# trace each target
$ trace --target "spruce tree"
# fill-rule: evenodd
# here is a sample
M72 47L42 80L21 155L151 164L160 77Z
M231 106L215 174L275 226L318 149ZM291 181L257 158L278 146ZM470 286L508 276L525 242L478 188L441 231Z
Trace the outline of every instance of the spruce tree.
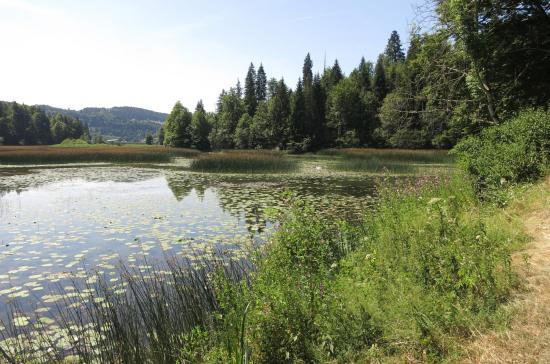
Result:
M302 77L304 88L311 87L313 82L313 74L312 70L313 64L309 53L308 52L304 61L303 70L303 75Z
M251 63L248 70L245 80L244 100L247 113L251 116L254 115L257 107L256 82L256 72L253 63Z
M340 68L338 60L336 59L334 64L330 72L330 74L329 83L331 88L337 85L344 77L341 68Z
M392 63L403 62L405 61L405 53L404 53L399 34L394 30L391 34L387 44L385 52L385 56L388 62Z
M262 63L260 65L257 72L255 89L256 87L256 98L258 103L267 99L267 77Z

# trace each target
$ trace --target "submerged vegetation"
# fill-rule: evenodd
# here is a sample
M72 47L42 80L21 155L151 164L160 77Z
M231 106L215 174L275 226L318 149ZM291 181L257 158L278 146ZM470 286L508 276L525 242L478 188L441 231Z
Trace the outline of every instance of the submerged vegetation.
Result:
M297 166L296 161L288 158L283 153L266 151L227 151L223 152L203 154L192 160L190 167L191 171L200 172L233 173L266 173L291 172L295 170Z

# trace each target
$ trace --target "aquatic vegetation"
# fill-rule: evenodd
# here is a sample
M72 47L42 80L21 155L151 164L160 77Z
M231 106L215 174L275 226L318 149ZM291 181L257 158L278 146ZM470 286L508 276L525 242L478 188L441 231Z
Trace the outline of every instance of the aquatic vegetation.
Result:
M447 151L435 150L412 150L390 149L355 148L349 148L345 149L334 149L319 152L322 155L332 156L338 158L334 168L341 171L347 171L377 173L404 174L413 175L434 174L438 174L446 168L451 168L453 161L453 157L449 155Z
M71 146L0 146L0 164L39 164L100 162L123 163L162 162L170 162L173 157L193 157L200 153L196 150L179 148L171 148L159 146L120 146L106 145L105 146L87 145Z
M190 170L198 172L229 173L272 173L291 172L297 169L297 165L295 160L288 158L282 152L262 151L227 151L223 152L219 152L203 154L194 159L191 164Z

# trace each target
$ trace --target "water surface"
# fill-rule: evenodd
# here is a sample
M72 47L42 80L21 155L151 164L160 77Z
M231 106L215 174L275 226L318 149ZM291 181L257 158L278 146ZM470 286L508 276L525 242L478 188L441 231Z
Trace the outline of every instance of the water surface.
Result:
M266 218L265 212L267 208L287 209L288 191L314 204L319 211L335 218L355 218L372 203L373 180L369 177L319 174L296 174L265 176L198 174L174 169L114 166L88 166L63 168L30 168L0 169L0 302L5 303L13 299L38 306L54 304L60 298L52 293L52 287L68 285L74 277L86 278L85 271L94 270L106 275L112 275L116 284L116 268L119 263L137 267L174 256L191 258L216 251L239 258L253 246L263 243L277 223Z

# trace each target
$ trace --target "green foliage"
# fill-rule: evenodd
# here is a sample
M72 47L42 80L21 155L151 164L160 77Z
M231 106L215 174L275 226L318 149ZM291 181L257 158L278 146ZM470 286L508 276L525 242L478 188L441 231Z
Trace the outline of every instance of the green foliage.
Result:
M251 63L248 70L245 80L244 102L246 107L246 110L249 115L253 115L256 111L257 106L258 102L256 88L256 84L257 80L256 72L253 63Z
M61 146L86 146L90 144L86 141L81 139L75 139L69 138L64 140L58 145Z
M190 128L191 145L192 147L202 151L206 151L210 150L210 142L208 138L211 131L211 125L208 119L208 116L204 108L204 106L201 99L197 105L191 121Z
M376 213L368 214L364 223L355 227L345 223L328 221L302 202L296 201L283 218L281 228L273 237L258 265L251 292L253 303L249 316L249 339L253 359L258 362L321 362L334 360L338 362L361 361L368 358L406 353L430 361L437 361L454 349L455 340L469 336L471 331L490 324L498 316L501 305L505 303L517 281L510 267L510 246L506 244L506 233L490 225L467 183L461 178L442 184L429 184L421 188L403 185L400 194L393 187L383 192Z
M165 135L164 138L164 145L175 147L190 147L192 143L191 136L191 132L190 128L192 119L192 113L190 112L178 101L167 118L163 127Z
M57 114L53 116L49 116L41 109L35 106L28 106L15 103L8 103L0 102L0 137L4 144L11 145L43 145L55 143L59 143L68 138L76 139L81 138L87 139L89 136L89 131L87 125L74 118Z
M534 181L541 176L550 166L550 112L541 109L523 111L516 117L500 125L486 129L478 136L469 137L457 145L454 150L458 157L460 163L471 176L477 191L481 193L491 193L503 188L503 185Z
M145 138L145 144L150 145L152 145L154 141L153 136L149 133L148 133Z
M251 135L251 125L253 124L253 120L251 116L245 112L239 120L236 128L234 137L234 141L236 148L241 149L245 149L249 148L252 144Z
M265 101L267 97L267 77L264 68L262 64L261 63L257 71L255 88L256 94L256 98L258 102Z
M374 71L373 86L373 90L377 98L380 103L384 100L388 92L388 88L387 83L383 57L381 55L377 61Z
M405 55L402 46L400 38L398 33L394 30L391 34L384 54L387 61L391 63L404 62L405 60Z
M222 91L218 103L218 108L216 117L209 137L212 148L217 149L229 149L234 147L234 134L239 120L245 111L245 106L239 95L241 93L236 89L232 88L229 92Z

